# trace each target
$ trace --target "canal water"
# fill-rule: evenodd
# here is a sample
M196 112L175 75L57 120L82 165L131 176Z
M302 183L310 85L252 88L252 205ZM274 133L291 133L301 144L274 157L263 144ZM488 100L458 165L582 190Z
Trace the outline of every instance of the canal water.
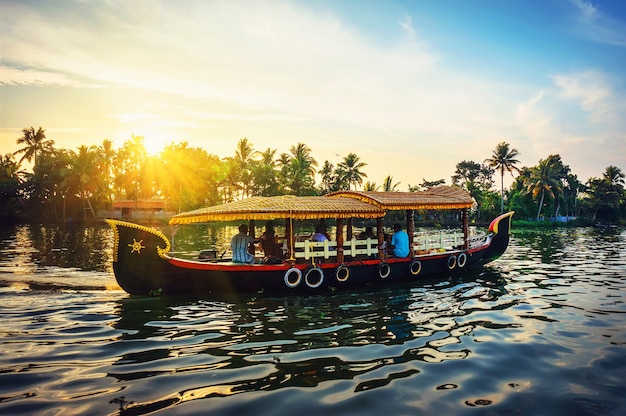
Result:
M0 415L290 415L626 415L626 231L585 228L545 230L515 230L508 253L486 268L466 275L418 281L411 285L311 297L153 298L128 296L116 286L111 267L112 232L106 226L54 225L0 225Z

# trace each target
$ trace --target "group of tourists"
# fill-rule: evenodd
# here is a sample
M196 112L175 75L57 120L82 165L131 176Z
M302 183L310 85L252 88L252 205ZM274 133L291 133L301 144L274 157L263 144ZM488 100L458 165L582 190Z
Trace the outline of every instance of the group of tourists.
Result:
M243 263L252 264L256 262L255 253L255 245L256 241L248 234L249 228L246 224L239 225L239 233L232 237L231 242L231 247L233 254L233 263ZM279 246L272 221L268 221L264 232L258 240L259 245L265 256L264 262L269 263L273 262L277 263L281 262L284 257L283 249Z
M233 236L231 240L231 247L233 254L233 263L254 264L256 260L255 255L255 245L256 241L249 234L249 226L242 223L239 227L239 233ZM265 231L258 240L259 245L265 256L264 263L280 263L284 258L284 249L278 244L272 220L266 223ZM404 231L399 223L393 224L393 233L390 237L388 234L384 234L383 248L386 254L396 257L408 257L410 252L408 234ZM330 241L330 237L323 222L315 225L315 232L310 236L311 241L319 242ZM368 226L358 237L360 239L377 238L373 232L373 228Z

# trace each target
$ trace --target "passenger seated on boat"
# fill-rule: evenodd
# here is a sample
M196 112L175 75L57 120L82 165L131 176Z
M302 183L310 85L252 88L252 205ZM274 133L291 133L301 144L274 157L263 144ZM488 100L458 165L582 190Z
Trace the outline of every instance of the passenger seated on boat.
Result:
M387 254L392 254L392 251L390 245L390 236L388 233L384 233L383 236L383 241L381 246L384 253Z
M256 261L254 255L250 253L250 246L254 247L254 241L252 237L248 235L248 226L245 224L241 224L239 227L239 233L232 237L231 242L231 247L233 255L233 263L245 263L252 264Z
M394 233L391 238L391 247L393 256L398 257L408 257L409 253L409 241L408 234L402 229L400 224L396 222L393 226Z
M266 224L266 228L264 232L260 238L260 246L264 253L267 260L263 262L269 263L271 258L280 259L284 257L283 249L279 246L276 239L274 227L272 222L268 221Z
M373 227L369 226L366 226L364 231L358 234L357 239L361 240L365 240L368 238L375 239L376 237L373 232Z
M330 238L328 234L324 225L320 223L315 226L315 231L311 236L311 241L317 242L330 241Z

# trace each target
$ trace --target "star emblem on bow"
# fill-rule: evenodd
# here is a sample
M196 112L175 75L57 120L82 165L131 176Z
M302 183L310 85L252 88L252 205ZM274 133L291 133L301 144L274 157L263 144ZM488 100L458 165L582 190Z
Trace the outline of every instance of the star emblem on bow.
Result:
M140 250L146 247L142 245L143 240L137 241L134 238L132 244L129 243L128 246L132 248L131 253L135 253L135 252L139 253L142 251Z

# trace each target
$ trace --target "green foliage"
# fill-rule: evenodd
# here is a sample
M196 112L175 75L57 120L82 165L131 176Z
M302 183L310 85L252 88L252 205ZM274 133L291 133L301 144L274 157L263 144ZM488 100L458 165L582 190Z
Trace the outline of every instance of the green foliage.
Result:
M13 155L9 154L10 155L0 155L0 217L5 217L13 215L18 211L20 205L20 201L19 197L20 193L21 176L19 170L19 165L14 159Z
M34 161L34 165L37 165L37 156L41 154L52 150L54 146L54 141L50 140L46 140L45 130L43 130L40 126L36 132L33 127L23 129L23 136L17 139L16 144L25 146L17 151L13 154L22 154L22 157L19 161L20 164L23 160Z
M558 156L558 162L556 157L552 155L544 160L540 160L539 165L530 169L530 174L525 182L526 190L535 200L539 199L538 208L536 219L539 220L546 196L550 198L556 199L556 197L562 190L560 179L563 173L562 165Z
M359 157L354 153L349 153L338 165L337 172L341 185L340 189L346 189L343 187L347 186L347 189L350 190L352 185L359 185L363 184L363 178L368 176L360 170L368 164L361 162Z
M504 187L503 182L504 172L507 171L513 175L513 171L519 172L519 169L515 166L520 162L516 158L519 154L518 149L511 149L509 144L505 142L502 142L497 145L492 154L491 158L486 159L485 162L491 167L499 171L501 179L501 214L504 210Z
M392 176L388 176L384 179L382 189L383 192L394 192L398 191L398 188L400 184L400 182L395 183L393 182L393 178ZM372 191L376 191L378 189L372 189ZM374 184L374 188L376 188L375 183Z
M317 163L306 144L299 143L277 157L277 150L269 148L262 152L256 151L248 138L239 139L233 157L220 158L183 142L166 146L158 156L147 155L143 137L133 135L118 149L114 149L110 140L105 139L101 146L79 146L76 150L56 149L53 141L46 139L45 130L32 128L23 129L23 136L16 140L23 147L13 154L0 156L0 216L13 215L23 212L42 220L58 220L73 217L94 218L98 210L109 209L115 199L159 198L166 200L168 211L185 211L255 195L268 196L284 194L313 195L361 187L365 190L397 191L400 184L389 174L379 187L374 181L364 181L367 176L363 169L367 166L356 153L349 153L335 166L327 160L319 171L320 185L316 186ZM451 184L465 188L477 203L470 214L472 221L488 221L505 208L514 210L518 219L540 218L542 213L549 218L557 216L584 216L593 221L617 222L626 218L626 201L624 193L625 175L616 166L609 166L600 178L591 178L583 185L557 155L551 155L536 166L516 168L518 151L501 141L484 164L472 161L458 162ZM445 184L445 179L430 181L425 180L419 185L408 185L409 191L425 190ZM505 171L520 173L505 193L502 180ZM32 173L20 171L20 163L25 160L33 163ZM499 194L493 188L495 171L500 172L501 186ZM22 155L17 163L13 155Z
M603 174L602 178L590 178L587 183L586 196L584 200L584 206L588 208L592 213L592 218L595 222L596 219L605 222L617 222L623 215L626 204L624 187L626 175L618 168L614 166L608 166Z
M491 190L494 183L493 179L494 169L488 166L471 161L462 161L456 165L456 169L455 174L452 178L452 184L464 188L474 199L476 206L472 213L471 219L475 221L480 221L483 217L491 218L498 212L493 210L494 194Z
M306 144L298 143L297 145L290 148L291 154L282 154L280 160L281 170L279 176L286 192L291 194L300 196L305 195L314 195L318 193L315 187L315 177L317 162L311 155L311 150Z

